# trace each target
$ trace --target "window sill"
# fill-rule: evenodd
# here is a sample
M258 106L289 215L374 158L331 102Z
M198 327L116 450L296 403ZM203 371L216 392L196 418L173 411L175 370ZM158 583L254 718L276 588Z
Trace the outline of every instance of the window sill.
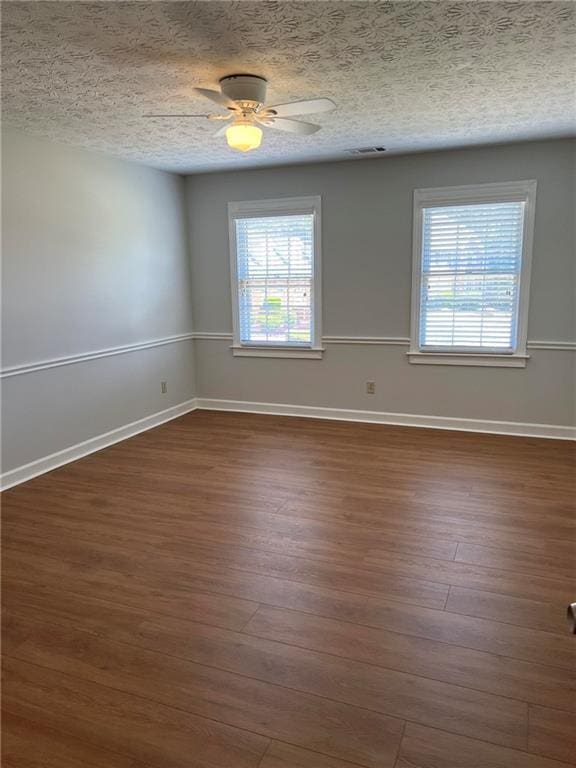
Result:
M294 347L254 346L231 346L233 356L244 357L292 358L307 359L322 359L324 348Z
M525 368L529 356L520 354L476 353L455 353L411 351L407 353L410 363L415 364L444 365L476 366L495 367L506 367Z

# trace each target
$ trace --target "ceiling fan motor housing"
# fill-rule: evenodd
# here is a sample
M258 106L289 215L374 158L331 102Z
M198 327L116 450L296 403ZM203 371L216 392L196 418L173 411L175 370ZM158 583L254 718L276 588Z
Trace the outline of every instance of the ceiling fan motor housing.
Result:
M231 100L257 106L265 103L267 82L264 78L252 75L232 75L223 78L219 81L222 93Z

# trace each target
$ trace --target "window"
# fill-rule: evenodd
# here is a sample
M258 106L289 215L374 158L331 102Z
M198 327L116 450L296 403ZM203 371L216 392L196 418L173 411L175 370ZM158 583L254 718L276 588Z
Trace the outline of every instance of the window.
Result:
M300 357L321 357L320 252L320 199L316 197L229 203L229 223L234 324L234 354L244 356Z
M416 190L414 196L414 254L412 300L412 325L410 362L421 363L507 366L524 367L526 363L527 314L536 185L535 180L497 184Z

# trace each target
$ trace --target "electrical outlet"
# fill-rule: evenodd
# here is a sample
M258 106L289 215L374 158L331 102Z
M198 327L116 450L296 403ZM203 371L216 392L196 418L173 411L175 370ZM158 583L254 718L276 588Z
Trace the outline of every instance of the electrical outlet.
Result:
M366 384L366 393L370 395L374 395L375 393L375 382L373 381L367 381Z
M167 383L166 381L162 381L161 384L161 392L162 394L166 394L167 392Z

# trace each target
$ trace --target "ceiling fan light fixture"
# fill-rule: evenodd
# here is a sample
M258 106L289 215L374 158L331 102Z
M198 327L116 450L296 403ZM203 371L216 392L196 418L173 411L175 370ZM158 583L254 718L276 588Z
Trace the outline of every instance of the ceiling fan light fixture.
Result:
M262 131L259 127L247 122L236 122L227 128L226 135L228 146L233 149L243 152L247 152L256 149L261 145L262 137Z
M244 153L259 148L262 142L263 132L260 125L266 128L302 136L308 136L320 130L322 126L296 119L292 116L329 112L335 109L336 105L331 99L322 97L266 106L266 80L260 76L250 75L230 75L219 80L220 90L195 87L195 91L198 95L208 99L228 111L224 114L151 114L146 117L161 118L206 118L213 121L231 121L228 127L219 128L213 135L219 137L226 135L228 146L233 149Z

